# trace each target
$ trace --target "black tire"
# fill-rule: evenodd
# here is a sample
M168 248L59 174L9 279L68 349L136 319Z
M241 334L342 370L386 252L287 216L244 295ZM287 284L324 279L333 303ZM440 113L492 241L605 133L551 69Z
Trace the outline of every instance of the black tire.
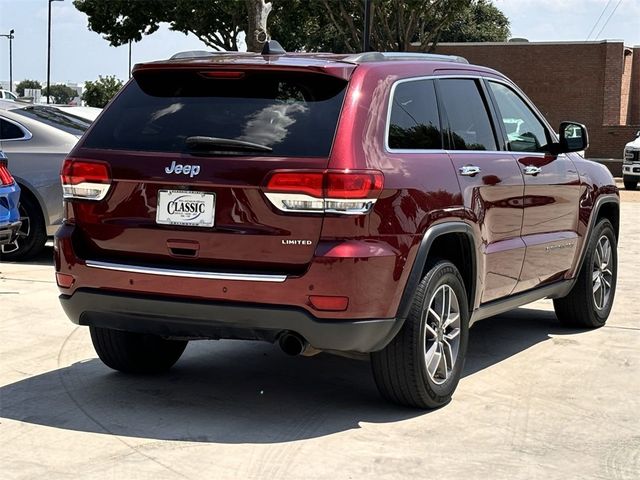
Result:
M638 184L638 180L626 177L623 177L623 182L626 190L636 190Z
M467 296L462 279L457 269L451 262L440 260L433 263L415 291L410 312L401 329L393 340L382 351L371 353L371 363L375 382L382 396L392 402L412 407L433 409L443 406L450 401L460 379L464 365L468 341L468 329L469 317ZM438 299L435 295L445 285L449 286L457 298L459 314L459 341L456 355L450 348L450 358L455 358L451 372L441 382L437 382L427 370L426 351L429 344L433 347L437 340L430 342L427 338L426 322L433 322L433 317L428 321L427 313L432 301ZM435 339L442 337L431 337Z
M178 360L187 346L188 341L176 340L170 340L154 335L113 330L91 326L90 331L92 342L99 357L104 364L113 369L126 373L146 374L163 372L169 370Z
M615 295L617 280L617 242L613 227L609 220L601 219L596 226L589 241L583 264L578 275L575 285L566 297L554 300L554 306L557 318L564 326L584 328L595 328L602 327L606 322L612 307ZM598 243L604 238L608 240L611 250L610 269L612 273L609 278L610 290L608 298L604 302L600 297L596 298L594 278L598 252L597 254ZM599 281L602 289L603 280ZM597 306L600 300L601 306Z
M37 201L29 195L23 193L20 198L19 208L22 224L16 244L6 245L2 247L0 258L5 261L17 261L28 260L36 256L42 252L45 246L47 239L46 228L44 218L40 207Z

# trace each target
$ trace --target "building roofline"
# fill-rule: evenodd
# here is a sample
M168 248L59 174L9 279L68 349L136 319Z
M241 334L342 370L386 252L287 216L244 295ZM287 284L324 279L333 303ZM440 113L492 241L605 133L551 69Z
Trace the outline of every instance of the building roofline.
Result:
M484 42L440 42L436 46L511 46L534 45L580 45L605 44L609 43L622 44L627 48L639 48L640 45L631 46L624 44L624 40L620 39L605 39L607 40L587 41L530 41ZM411 46L419 46L419 42L413 42Z

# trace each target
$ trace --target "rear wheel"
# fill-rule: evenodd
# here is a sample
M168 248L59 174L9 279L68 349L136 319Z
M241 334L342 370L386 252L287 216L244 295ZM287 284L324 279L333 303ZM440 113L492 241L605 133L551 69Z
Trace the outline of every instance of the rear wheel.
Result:
M635 178L629 177L623 177L623 182L626 190L636 190L638 182L639 181Z
M0 253L3 261L27 260L41 253L45 246L47 238L45 222L38 202L30 196L23 193L20 199L19 209L20 219L22 223L16 239L13 243L0 246Z
M596 328L604 325L610 313L614 299L617 281L617 242L612 224L607 219L603 219L596 225L589 243L583 264L573 289L566 297L554 300L554 306L557 317L562 324L573 327Z
M462 279L456 267L448 261L436 261L422 280L415 292L410 313L399 333L385 349L371 354L373 375L378 388L383 397L395 403L421 408L436 408L448 403L460 379L464 363L468 340L468 315L467 297Z
M97 353L102 362L112 369L127 373L159 373L170 369L178 360L187 346L188 341L176 340L170 340L154 335L113 330L91 326L90 331L92 342Z

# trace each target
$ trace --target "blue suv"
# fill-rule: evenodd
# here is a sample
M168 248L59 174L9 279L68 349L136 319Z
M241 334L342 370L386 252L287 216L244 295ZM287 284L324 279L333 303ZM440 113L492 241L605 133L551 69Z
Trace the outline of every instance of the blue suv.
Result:
M21 225L18 206L20 195L20 189L18 185L14 180L7 167L7 158L1 150L0 153L0 250L4 245L13 243Z

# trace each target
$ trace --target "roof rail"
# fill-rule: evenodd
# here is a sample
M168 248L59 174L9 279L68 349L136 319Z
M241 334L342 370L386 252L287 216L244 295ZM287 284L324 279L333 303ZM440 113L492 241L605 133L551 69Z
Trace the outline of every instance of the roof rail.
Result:
M427 53L409 52L363 52L365 53L355 54L344 58L343 61L355 63L360 63L384 61L418 60L461 63L468 64L468 60L464 57L452 55L447 55Z

